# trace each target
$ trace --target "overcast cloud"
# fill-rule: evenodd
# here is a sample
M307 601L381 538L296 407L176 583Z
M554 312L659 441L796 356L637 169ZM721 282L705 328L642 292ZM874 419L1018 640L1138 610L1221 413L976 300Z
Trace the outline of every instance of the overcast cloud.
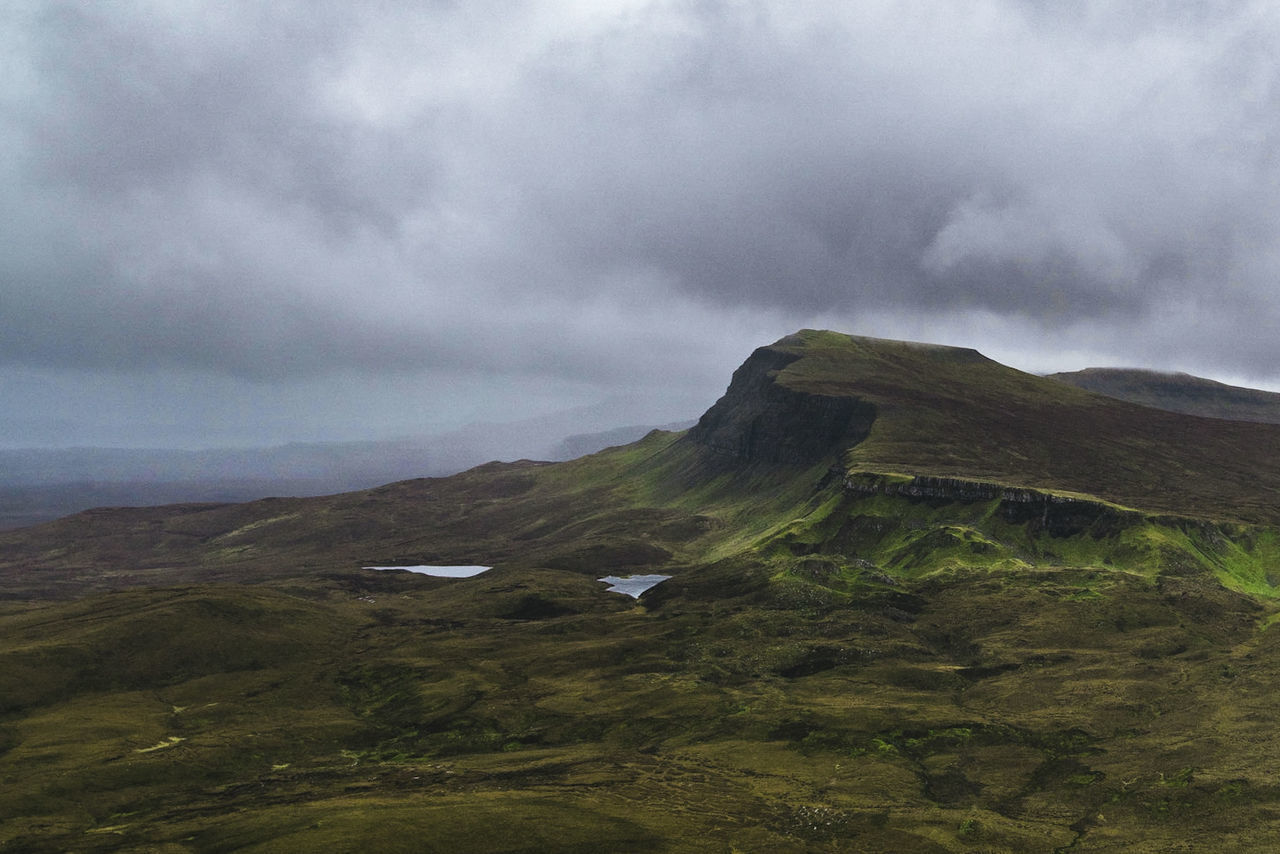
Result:
M1280 12L1272 2L800 2L585 0L354 3L348 2L11 2L0 15L0 443L188 444L386 436L615 400L620 422L697 416L752 348L805 325L965 345L1027 370L1073 369L1092 364L1148 365L1280 388Z

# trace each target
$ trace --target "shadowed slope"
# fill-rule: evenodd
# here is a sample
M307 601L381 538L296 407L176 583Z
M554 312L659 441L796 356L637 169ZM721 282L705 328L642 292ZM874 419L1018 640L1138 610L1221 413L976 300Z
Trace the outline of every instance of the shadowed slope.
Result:
M875 408L854 395L825 393L796 389L777 381L779 373L801 358L802 354L775 347L757 349L734 374L726 394L706 412L688 434L689 440L739 464L761 463L811 464L865 439L875 419Z

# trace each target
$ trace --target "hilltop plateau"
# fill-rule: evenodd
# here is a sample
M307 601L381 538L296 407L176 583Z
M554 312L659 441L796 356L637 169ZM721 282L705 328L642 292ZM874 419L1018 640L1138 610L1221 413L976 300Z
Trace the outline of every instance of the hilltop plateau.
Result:
M1276 850L1280 760L1276 584L1280 583L1280 425L1208 418L1137 405L999 365L975 351L806 330L754 351L698 424L562 463L490 463L452 477L410 480L336 496L96 510L0 535L0 851L1064 851ZM471 579L441 579L362 566L481 563L495 568ZM635 600L605 590L598 577L636 572L671 576Z

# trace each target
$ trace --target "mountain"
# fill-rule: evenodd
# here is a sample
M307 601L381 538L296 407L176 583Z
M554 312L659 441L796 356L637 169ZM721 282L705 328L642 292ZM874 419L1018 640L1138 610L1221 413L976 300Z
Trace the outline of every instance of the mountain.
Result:
M563 463L519 461L326 497L96 510L0 537L0 844L22 851L1062 851L1275 850L1277 787L1280 581L1279 426L1202 418L1138 406L1003 367L975 351L803 331L755 351L734 374L726 392L687 432L652 431L636 442ZM366 566L481 563L494 569L466 580L364 570ZM600 576L670 575L636 600L606 591Z
M822 446L846 469L990 481L1007 485L1082 493L1143 509L1240 520L1276 521L1280 482L1280 461L1273 452L1280 434L1274 425L1226 423L1127 404L1005 367L972 350L850 337L835 333L806 331L756 351L738 371L726 397L706 414L690 436L709 438L712 446L738 440L782 448L817 439L809 458ZM841 429L813 414L849 410L851 433L829 439L816 433ZM758 400L759 415L746 407L731 427L723 414L745 391L744 401Z
M1164 373L1139 369L1091 368L1080 371L1050 374L1049 378L1122 400L1170 411L1222 419L1280 424L1280 394L1230 385L1182 373Z

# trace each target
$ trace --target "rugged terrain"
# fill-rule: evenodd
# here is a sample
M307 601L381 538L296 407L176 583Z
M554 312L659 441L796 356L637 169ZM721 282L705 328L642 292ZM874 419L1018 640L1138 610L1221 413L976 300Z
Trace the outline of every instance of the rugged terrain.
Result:
M1280 674L1275 595L1280 561L1280 426L1187 416L1126 403L1004 367L972 351L804 331L756 351L735 374L726 395L687 433L653 432L638 442L565 463L490 464L450 478L407 481L333 497L93 511L0 536L0 851L1268 851L1280 847L1280 740L1274 687ZM492 571L463 581L359 569L388 563L492 563ZM595 578L634 571L673 575L636 602L605 590Z

